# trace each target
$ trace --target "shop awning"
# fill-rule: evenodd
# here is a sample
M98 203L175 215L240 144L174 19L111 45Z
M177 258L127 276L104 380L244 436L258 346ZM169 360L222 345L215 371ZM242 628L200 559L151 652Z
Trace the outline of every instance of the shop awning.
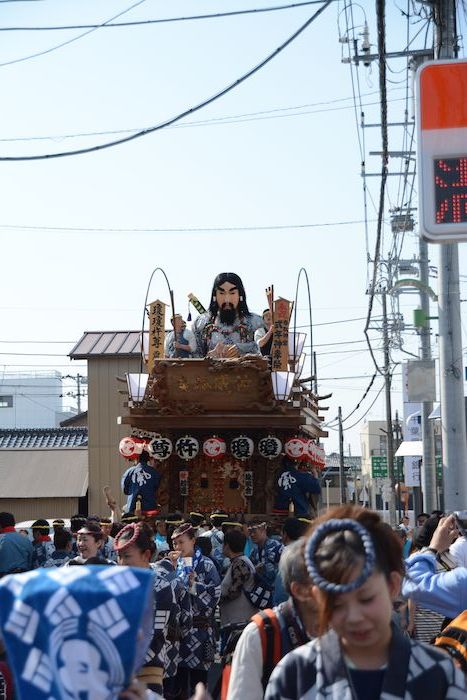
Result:
M422 456L423 452L423 441L403 441L398 448L395 454L396 457L401 457Z

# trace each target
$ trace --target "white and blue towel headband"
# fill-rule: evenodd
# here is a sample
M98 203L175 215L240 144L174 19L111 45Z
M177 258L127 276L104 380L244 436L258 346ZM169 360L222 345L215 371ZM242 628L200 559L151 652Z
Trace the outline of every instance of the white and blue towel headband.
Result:
M366 528L356 521L351 519L330 519L319 526L311 536L305 548L305 560L308 572L315 585L322 590L328 593L335 594L339 594L351 592L362 586L372 573L374 569L376 560L375 552L373 542L369 533ZM346 583L334 583L324 578L319 572L315 560L316 554L320 544L327 535L333 532L342 532L344 531L351 531L358 535L361 540L364 550L364 565L361 574L353 581Z

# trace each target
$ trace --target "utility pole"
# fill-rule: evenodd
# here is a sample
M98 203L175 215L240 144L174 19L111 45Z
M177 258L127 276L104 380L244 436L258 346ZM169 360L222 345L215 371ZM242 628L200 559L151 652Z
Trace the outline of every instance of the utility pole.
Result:
M394 449L392 419L391 390L391 379L389 349L388 318L387 320L386 290L382 292L383 326L384 362L385 393L386 409L386 425L387 447L387 461L388 473L390 481L389 509L390 523L396 525L395 492L396 486L394 468Z
M82 413L81 412L81 381L82 377L78 372L76 379L77 387L77 406L78 414Z
M429 513L438 508L437 498L435 458L433 433L429 418L433 408L433 402L424 401L421 405L421 417L422 455L421 483L423 496L423 510ZM419 235L419 262L421 287L420 288L420 305L427 321L420 331L421 355L421 360L432 360L430 335L431 331L429 318L430 314L430 307L428 290L429 284L429 272L428 243ZM419 506L419 513L422 505L420 494L415 492L418 487L414 487L415 506Z
M338 408L339 439L339 463L340 485L340 498L341 504L345 504L347 499L346 498L346 482L345 478L344 457L344 438L343 433L342 414L342 410L340 406Z
M464 508L467 491L467 453L463 383L463 358L461 332L458 243L441 243L440 248L439 281L439 325L440 347L440 389L445 510L450 511ZM440 59L448 59L456 57L456 0L438 0L433 6L436 26L435 43L435 58Z

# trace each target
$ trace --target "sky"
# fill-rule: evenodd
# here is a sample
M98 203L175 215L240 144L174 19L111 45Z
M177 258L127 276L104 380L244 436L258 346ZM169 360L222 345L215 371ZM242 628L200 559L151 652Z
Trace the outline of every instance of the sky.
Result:
M324 419L333 423L339 405L345 418L359 403L375 370L362 335L368 308L367 290L376 235L379 177L368 177L366 220L361 175L362 147L368 173L379 173L381 146L380 128L357 129L361 101L367 124L379 122L378 64L352 68L341 60L350 54L346 36L361 43L364 21L368 23L371 52L376 52L374 2L346 3L335 1L269 63L225 95L170 127L111 148L70 157L4 162L1 157L45 155L98 145L127 134L164 122L215 95L263 61L315 13L322 4L237 16L98 29L78 39L86 30L0 32L0 80L2 99L0 126L0 237L3 263L0 285L0 373L56 369L66 375L85 371L85 363L70 362L65 356L85 331L139 329L148 281L155 266L163 267L174 290L177 311L187 316L187 293L192 292L207 306L214 276L220 271L236 271L243 279L250 309L260 313L266 306L265 288L273 283L276 295L294 300L299 268L306 268L309 278L320 395L332 393ZM127 2L119 0L32 0L0 3L0 27L100 24L123 12L117 21L178 17L284 5L276 0L186 0ZM418 48L431 45L432 29L422 17L405 22L406 0L387 3L387 50L403 50L410 40ZM363 420L384 418L383 380L379 375L361 405L345 424L345 451L360 454L359 426ZM389 121L402 121L406 107L413 116L411 92L406 103L406 59L388 59ZM382 252L392 249L388 209L410 200L416 206L416 184L404 187L400 177L389 177ZM308 324L308 298L303 276L298 292L297 325ZM390 127L390 150L401 150L409 141L401 127ZM394 365L393 408L402 411L400 365ZM419 299L412 294L398 298L406 325ZM148 296L169 301L164 281L156 274ZM405 234L402 258L411 259L417 250L417 234ZM461 296L467 296L466 246L460 246ZM418 338L410 328L403 333L404 350L418 354ZM334 429L323 443L328 453L338 448L338 433ZM378 360L382 362L380 331L370 330ZM439 249L430 245L431 266L438 266ZM409 357L394 349L392 361L400 363ZM390 170L400 173L401 161L393 159ZM433 329L433 355L437 355L436 324ZM375 300L375 318L381 317L380 300ZM67 379L64 391L73 391L75 385Z

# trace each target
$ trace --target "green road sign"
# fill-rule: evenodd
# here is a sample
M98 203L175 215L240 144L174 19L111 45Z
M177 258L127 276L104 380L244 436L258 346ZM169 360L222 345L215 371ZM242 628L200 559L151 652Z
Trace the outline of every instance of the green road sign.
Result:
M372 465L371 472L372 478L388 478L387 456L372 456L371 459ZM394 458L394 472L396 481L403 481L404 477L404 469L403 471L404 461L403 457Z

